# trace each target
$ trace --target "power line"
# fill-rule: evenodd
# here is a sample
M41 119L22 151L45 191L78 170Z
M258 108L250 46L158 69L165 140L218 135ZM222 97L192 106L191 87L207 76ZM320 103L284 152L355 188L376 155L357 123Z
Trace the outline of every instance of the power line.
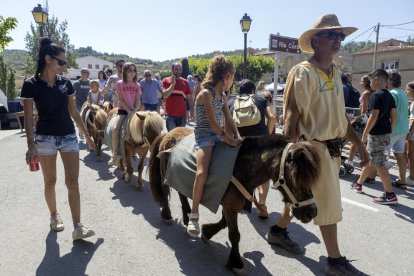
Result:
M410 34L396 37L384 38L380 38L380 40L397 39L400 38L408 38L409 36L413 36L414 34L414 33L412 33Z
M398 26L405 25L409 24L414 23L414 21L412 21L408 22L399 24L389 25L379 25L382 27L389 27Z
M414 31L414 29L401 28L393 27L384 27L387 28L401 30L403 30Z
M371 35L374 30L376 26L373 26L371 27L365 31L361 34L351 40L352 41L346 42L348 43L352 42L366 33L370 30L372 29L372 31L370 35L371 37Z

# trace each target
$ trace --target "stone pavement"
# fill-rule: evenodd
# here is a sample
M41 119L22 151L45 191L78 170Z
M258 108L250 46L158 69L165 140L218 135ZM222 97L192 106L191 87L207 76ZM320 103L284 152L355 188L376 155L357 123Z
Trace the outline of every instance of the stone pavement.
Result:
M80 162L80 186L82 209L82 221L96 231L96 235L84 241L72 242L71 235L72 228L62 165L59 156L57 164L58 178L56 189L58 209L65 223L66 229L62 232L56 233L49 230L49 217L43 194L42 176L40 172L30 172L24 161L24 154L26 150L25 137L19 130L1 131L0 132L1 165L0 190L0 245L0 275L204 275L232 275L224 268L229 252L229 242L226 229L217 234L207 246L199 240L189 238L180 222L181 213L176 193L172 192L171 207L176 224L166 226L161 220L158 206L153 202L147 182L143 192L136 192L133 184L136 180L136 170L131 184L126 184L119 177L119 172L105 165L109 158L108 151L104 150L104 161L99 163L94 160L94 153L87 152L85 144L81 143ZM357 167L355 173L341 179L341 185L344 219L339 225L339 238L342 254L354 260L353 265L370 275L410 275L414 269L414 263L409 261L414 247L413 231L414 213L414 186L405 192L396 190L400 204L394 207L372 204L372 197L381 193L382 189L380 183L364 186L364 194L357 194L351 191L348 186L358 172ZM292 238L307 248L304 256L293 255L267 243L265 237L270 226L276 221L282 206L280 193L270 190L267 203L272 218L265 221L258 219L256 209L249 215L239 214L239 230L241 234L240 250L248 275L322 275L326 253L318 227L293 220L289 228ZM201 212L201 223L216 222L220 217L220 210L216 215L202 207ZM395 176L396 172L394 168L390 172Z

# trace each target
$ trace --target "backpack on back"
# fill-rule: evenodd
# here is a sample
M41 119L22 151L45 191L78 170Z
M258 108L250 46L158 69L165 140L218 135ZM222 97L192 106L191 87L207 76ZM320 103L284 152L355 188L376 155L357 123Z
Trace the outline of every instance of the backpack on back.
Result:
M235 123L236 127L243 127L255 125L259 123L261 119L261 115L259 110L253 100L251 94L246 96L240 96L236 98L234 102L233 119Z

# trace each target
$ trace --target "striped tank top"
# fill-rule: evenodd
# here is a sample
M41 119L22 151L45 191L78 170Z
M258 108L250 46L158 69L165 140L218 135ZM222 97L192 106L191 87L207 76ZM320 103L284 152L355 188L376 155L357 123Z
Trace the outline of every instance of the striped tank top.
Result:
M207 117L204 105L196 105L195 108L195 125L194 129L195 133L204 132L214 132L211 127ZM219 102L216 98L216 93L213 88L210 87L206 89L211 93L212 99L212 103L214 114L215 119L220 126L223 126L222 121L222 110L224 103L224 99L225 95L226 94L222 93L222 97L220 101Z

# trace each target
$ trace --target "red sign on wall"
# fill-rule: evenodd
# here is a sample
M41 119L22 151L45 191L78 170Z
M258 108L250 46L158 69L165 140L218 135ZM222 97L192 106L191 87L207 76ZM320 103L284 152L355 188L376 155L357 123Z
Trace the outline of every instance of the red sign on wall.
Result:
M298 39L281 36L271 34L269 40L269 50L281 52L294 53L299 54L302 52L301 51L298 44Z

